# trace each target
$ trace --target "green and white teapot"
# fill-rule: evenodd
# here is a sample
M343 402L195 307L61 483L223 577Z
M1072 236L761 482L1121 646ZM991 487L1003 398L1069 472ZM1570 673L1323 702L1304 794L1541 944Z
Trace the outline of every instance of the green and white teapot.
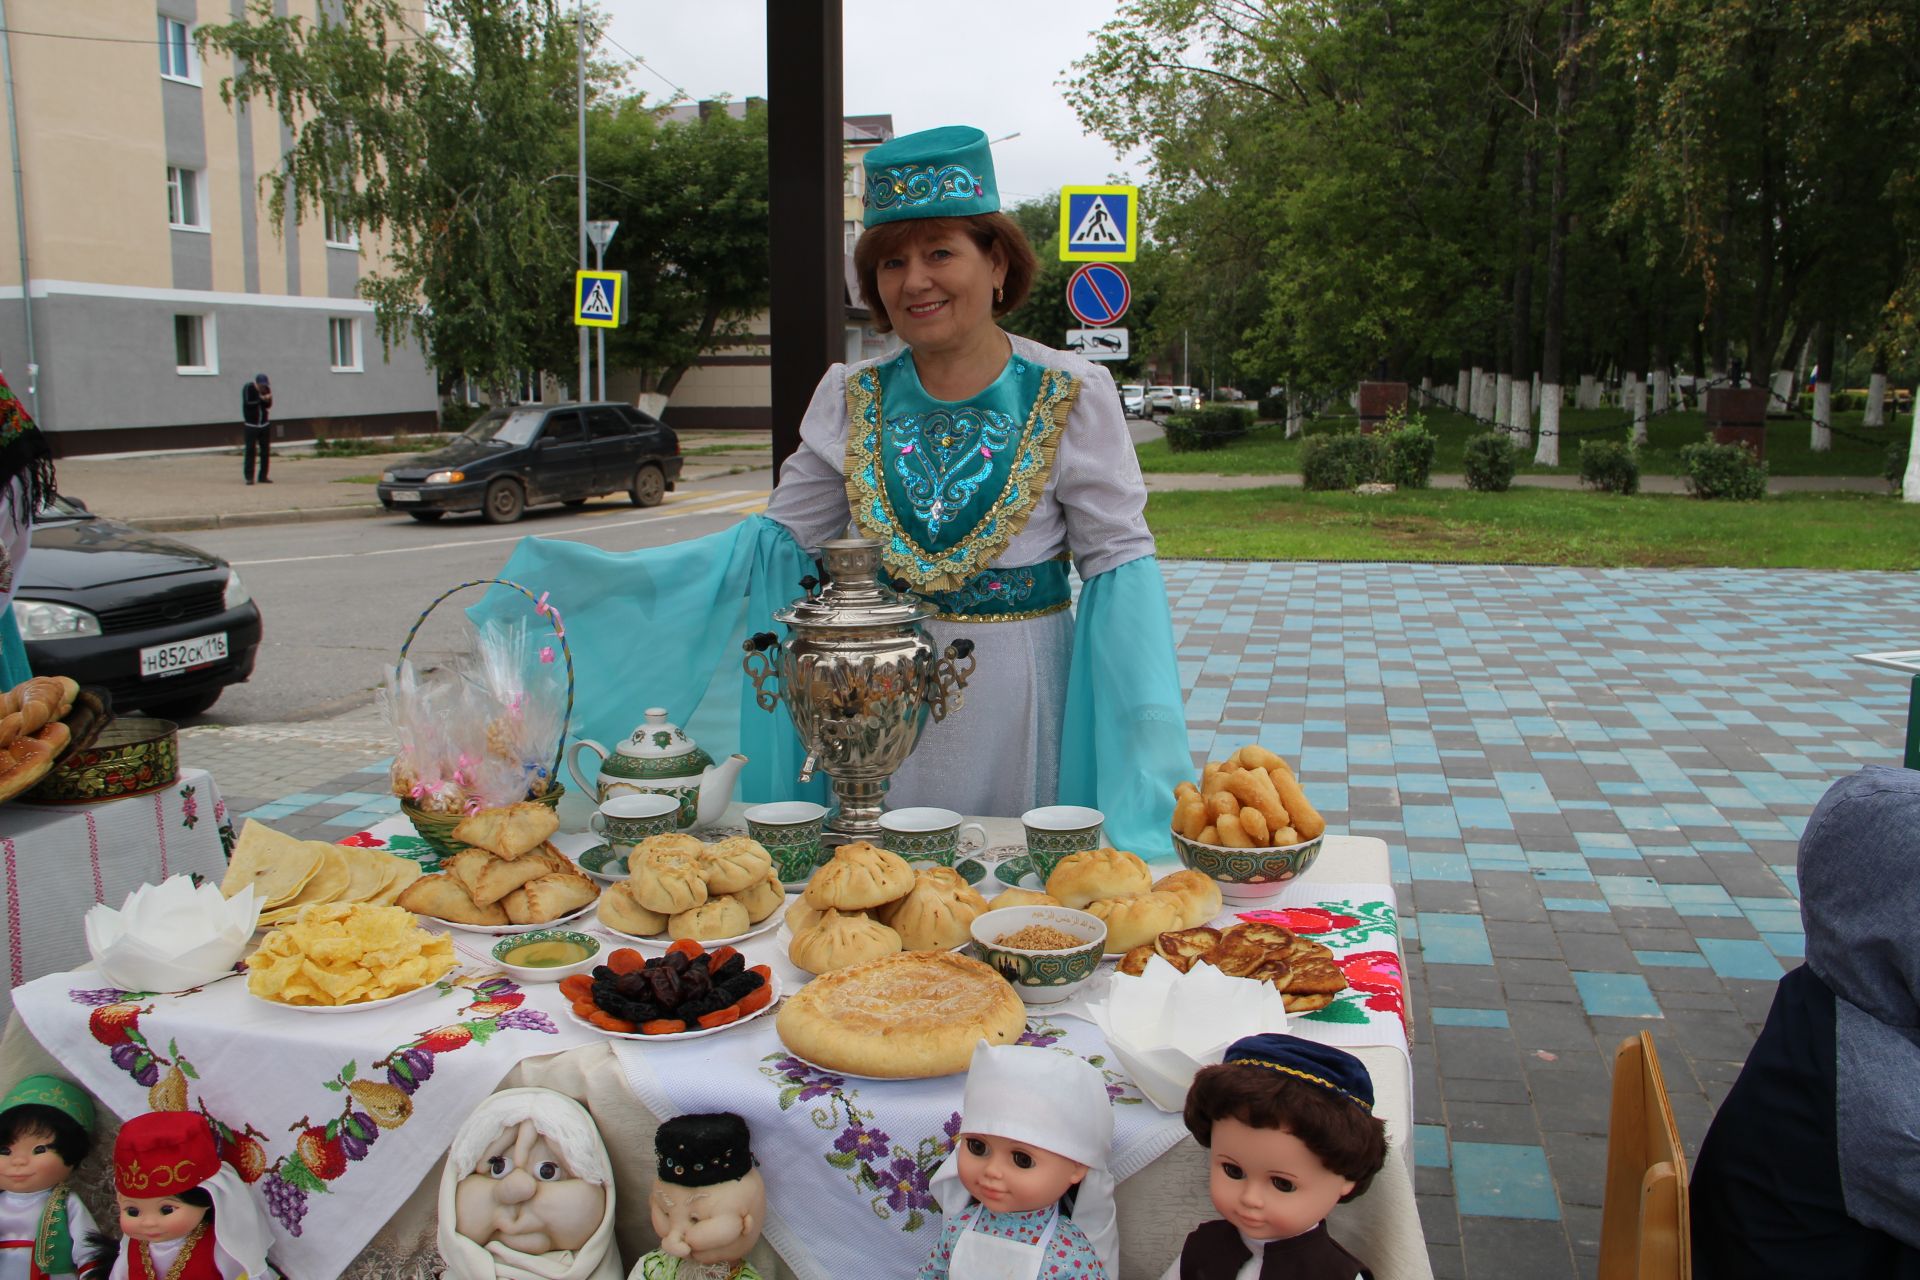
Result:
M717 823L731 799L737 778L748 758L736 752L718 765L679 728L668 722L665 708L648 708L645 721L610 754L600 743L585 739L577 741L567 753L568 769L584 791L596 796L596 804L622 794L660 794L675 797L681 805L676 825L680 831ZM598 763L598 772L591 777L582 769L581 753L590 751Z

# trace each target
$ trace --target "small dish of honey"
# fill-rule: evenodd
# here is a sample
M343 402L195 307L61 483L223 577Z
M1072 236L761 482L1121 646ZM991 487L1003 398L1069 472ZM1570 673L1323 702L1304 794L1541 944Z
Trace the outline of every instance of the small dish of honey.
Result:
M491 948L491 957L511 976L525 983L553 982L591 967L600 956L604 943L594 935L572 930L544 929L500 938Z

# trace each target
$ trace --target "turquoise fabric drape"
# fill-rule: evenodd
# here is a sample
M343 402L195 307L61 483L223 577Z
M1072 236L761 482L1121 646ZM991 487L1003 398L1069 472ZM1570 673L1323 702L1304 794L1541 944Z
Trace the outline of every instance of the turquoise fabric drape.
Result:
M1154 861L1173 858L1169 823L1174 785L1193 776L1167 591L1156 558L1145 556L1085 581L1078 604L1061 751L1060 803L1094 806L1105 815L1105 838L1110 844Z
M11 689L33 676L26 650L11 608L5 608L0 617L0 689Z
M690 541L616 554L578 543L527 537L520 542L499 576L545 593L562 614L575 665L576 689L570 739L592 738L611 750L643 722L646 708L659 705L717 760L736 750L749 757L734 798L752 802L786 799L829 800L824 772L804 786L795 780L805 755L784 704L767 713L757 706L741 665L743 637L752 632L778 630L770 615L802 594L799 579L817 572L814 563L783 526L757 514L727 530ZM496 587L468 613L477 624L493 617L525 617L530 606L520 594Z

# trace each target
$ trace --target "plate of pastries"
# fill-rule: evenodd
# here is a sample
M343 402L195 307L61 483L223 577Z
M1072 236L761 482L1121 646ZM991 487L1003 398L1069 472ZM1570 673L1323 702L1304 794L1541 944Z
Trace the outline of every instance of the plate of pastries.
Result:
M556 813L544 804L526 802L472 813L453 829L453 838L469 847L442 862L442 871L416 879L395 899L398 906L466 931L497 935L511 934L570 921L585 913L600 896L599 887L547 841L559 825Z
M787 897L767 849L748 837L733 837L708 843L681 832L652 836L635 845L628 858L629 874L606 889L599 901L598 922L606 930L642 946L663 947L678 941L697 941L717 948L776 929Z
M950 951L970 943L972 921L990 909L987 900L951 868L933 866L913 867L893 852L863 841L842 845L827 863L816 869L804 890L785 911L785 953L793 966L816 977L897 953Z
M1306 1014L1325 1007L1350 985L1329 948L1320 942L1303 937L1282 926L1260 922L1241 922L1223 930L1204 926L1166 932L1127 951L1118 971L1138 977L1154 954L1158 954L1183 973L1198 963L1212 966L1231 976L1269 982L1281 993L1288 1014Z
M1087 911L1102 920L1108 927L1107 956L1118 957L1168 931L1203 925L1221 912L1223 903L1219 886L1206 874L1190 869L1171 872L1156 879L1146 862L1130 851L1106 847L1071 854L1061 859L1047 879L1044 891L1010 887L993 900L992 906L1053 905Z

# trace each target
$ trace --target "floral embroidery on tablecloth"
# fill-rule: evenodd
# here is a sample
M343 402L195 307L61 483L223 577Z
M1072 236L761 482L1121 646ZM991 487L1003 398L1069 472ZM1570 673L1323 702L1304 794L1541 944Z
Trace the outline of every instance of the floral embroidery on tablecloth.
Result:
M822 1157L829 1166L844 1173L867 1200L874 1215L883 1220L897 1220L901 1232L919 1232L940 1209L931 1192L931 1178L954 1147L962 1117L955 1111L943 1122L940 1133L913 1139L900 1139L881 1126L878 1112L860 1105L860 1090L844 1075L828 1072L783 1052L763 1057L760 1072L779 1089L778 1104L783 1112L808 1103L808 1116L818 1131L835 1134ZM1085 1059L1106 1077L1108 1094L1117 1105L1134 1105L1145 1100L1101 1055ZM1017 1043L1052 1048L1064 1033L1059 1027L1036 1019Z
M199 819L196 789L192 784L181 786L179 793L181 798L182 826L192 830Z
M337 1190L329 1184L350 1174L352 1165L365 1158L383 1130L399 1128L412 1116L415 1094L432 1078L436 1057L474 1043L483 1045L500 1032L519 1030L554 1035L559 1031L547 1014L522 1007L524 996L512 981L499 975L477 979L464 976L437 983L442 997L464 987L472 994L454 1021L419 1033L368 1065L368 1071L382 1073L381 1079L363 1077L358 1059L349 1060L321 1085L342 1098L338 1115L302 1116L283 1130L295 1135L291 1149L269 1162L266 1146L275 1139L245 1120L236 1124L209 1111L203 1096L196 1108L214 1128L223 1156L247 1182L258 1184L271 1214L291 1236L299 1236L310 1196ZM162 1052L147 1039L139 1020L154 1011L153 993L108 989L70 990L73 1003L92 1007L88 1030L118 1068L149 1090L149 1106L155 1110L189 1110L189 1083L200 1076L173 1038Z
M396 835L384 840L365 830L339 840L339 844L362 848L380 849L390 853L419 863L425 874L437 873L441 868L441 856L437 849L419 836Z

